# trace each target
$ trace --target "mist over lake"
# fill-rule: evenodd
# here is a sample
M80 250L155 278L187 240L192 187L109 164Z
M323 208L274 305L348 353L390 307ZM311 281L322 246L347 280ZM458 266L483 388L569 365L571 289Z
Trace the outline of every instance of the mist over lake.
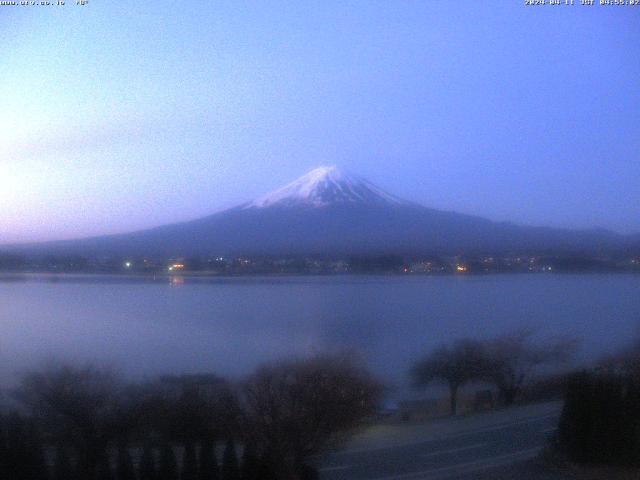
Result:
M137 378L168 372L183 373L210 371L233 377L247 375L258 363L287 356L348 349L359 353L374 372L396 386L407 382L407 370L414 360L439 343L466 336L486 338L526 326L536 328L541 337L571 334L582 341L577 361L587 361L622 347L640 332L640 277L636 275L536 275L454 276L354 276L259 278L149 278L93 276L25 276L0 279L0 374L4 380L25 369L55 358L67 361L108 363Z

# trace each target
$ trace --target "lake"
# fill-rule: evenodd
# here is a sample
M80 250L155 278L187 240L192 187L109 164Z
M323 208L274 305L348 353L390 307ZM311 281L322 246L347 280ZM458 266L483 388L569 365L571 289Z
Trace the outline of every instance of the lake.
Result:
M579 360L585 361L613 351L640 334L640 275L571 275L537 274L481 276L350 276L262 278L150 278L91 276L58 276L34 275L0 278L0 375L6 380L16 372L55 359L109 363L134 376L211 371L237 378L251 371L258 363L293 355L349 349L360 353L372 370L395 385L404 385L411 362L439 343L466 336L485 338L528 326L536 328L540 336L571 335L582 340Z

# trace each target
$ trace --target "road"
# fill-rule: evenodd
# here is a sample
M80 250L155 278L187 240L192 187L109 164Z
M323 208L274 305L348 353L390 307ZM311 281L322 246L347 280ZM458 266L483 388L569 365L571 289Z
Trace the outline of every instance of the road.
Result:
M324 457L321 462L320 470L321 480L435 480L451 478L463 479L491 478L491 470L524 462L536 456L555 430L561 407L560 403L552 402L466 417L434 421L430 424L407 426L402 425L379 427L358 437L347 450Z

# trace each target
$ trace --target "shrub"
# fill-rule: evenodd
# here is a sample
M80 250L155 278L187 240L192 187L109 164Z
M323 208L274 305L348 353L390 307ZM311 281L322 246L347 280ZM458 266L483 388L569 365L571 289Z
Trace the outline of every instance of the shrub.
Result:
M627 465L640 465L640 384L630 376L611 373L588 373L584 372L571 377L568 382L564 408L560 420L558 438L561 449L575 462L589 464Z

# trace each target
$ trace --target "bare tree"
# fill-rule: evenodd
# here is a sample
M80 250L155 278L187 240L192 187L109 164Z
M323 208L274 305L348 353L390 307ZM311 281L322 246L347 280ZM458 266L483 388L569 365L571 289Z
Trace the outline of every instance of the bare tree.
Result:
M575 352L578 343L575 339L563 338L534 342L533 330L523 329L485 342L484 351L485 360L483 377L495 384L505 405L510 405L514 403L524 384L534 373L538 367L560 364L569 360Z
M464 339L457 341L450 345L443 345L437 348L424 358L416 363L411 372L415 386L425 386L436 381L444 383L448 386L450 395L450 415L455 415L457 411L457 397L459 388L469 382L480 378L484 371L484 364L483 345L477 341Z
M89 366L78 368L64 365L48 367L41 371L29 373L23 377L16 396L30 408L35 418L41 421L51 436L61 444L70 444L76 452L82 478L91 479L96 477L99 464L104 456L109 443L129 428L130 416L124 415L125 407L121 399L124 385L115 373L108 369Z
M214 374L166 375L155 381L139 386L137 394L141 423L140 433L143 438L159 438L162 444L160 467L161 477L173 478L176 468L173 447L176 443L182 444L184 448L182 476L185 478L200 474L200 478L217 478L217 464L215 458L215 445L217 440L227 438L239 428L239 406L234 389L228 381ZM197 462L193 457L200 443L200 467L198 473Z
M231 385L224 379L214 374L193 374L195 375L162 376L159 381L149 387L152 393L150 400L155 401L155 407L147 409L153 411L152 425L161 430L166 439L183 443L212 441L230 436L237 427L239 415L239 407L235 392Z
M244 388L247 434L262 455L275 470L275 478L282 480L298 480L306 458L317 453L329 445L343 441L363 420L375 412L383 389L368 373L351 359L343 356L323 356L310 359L278 363L260 368L250 377Z

